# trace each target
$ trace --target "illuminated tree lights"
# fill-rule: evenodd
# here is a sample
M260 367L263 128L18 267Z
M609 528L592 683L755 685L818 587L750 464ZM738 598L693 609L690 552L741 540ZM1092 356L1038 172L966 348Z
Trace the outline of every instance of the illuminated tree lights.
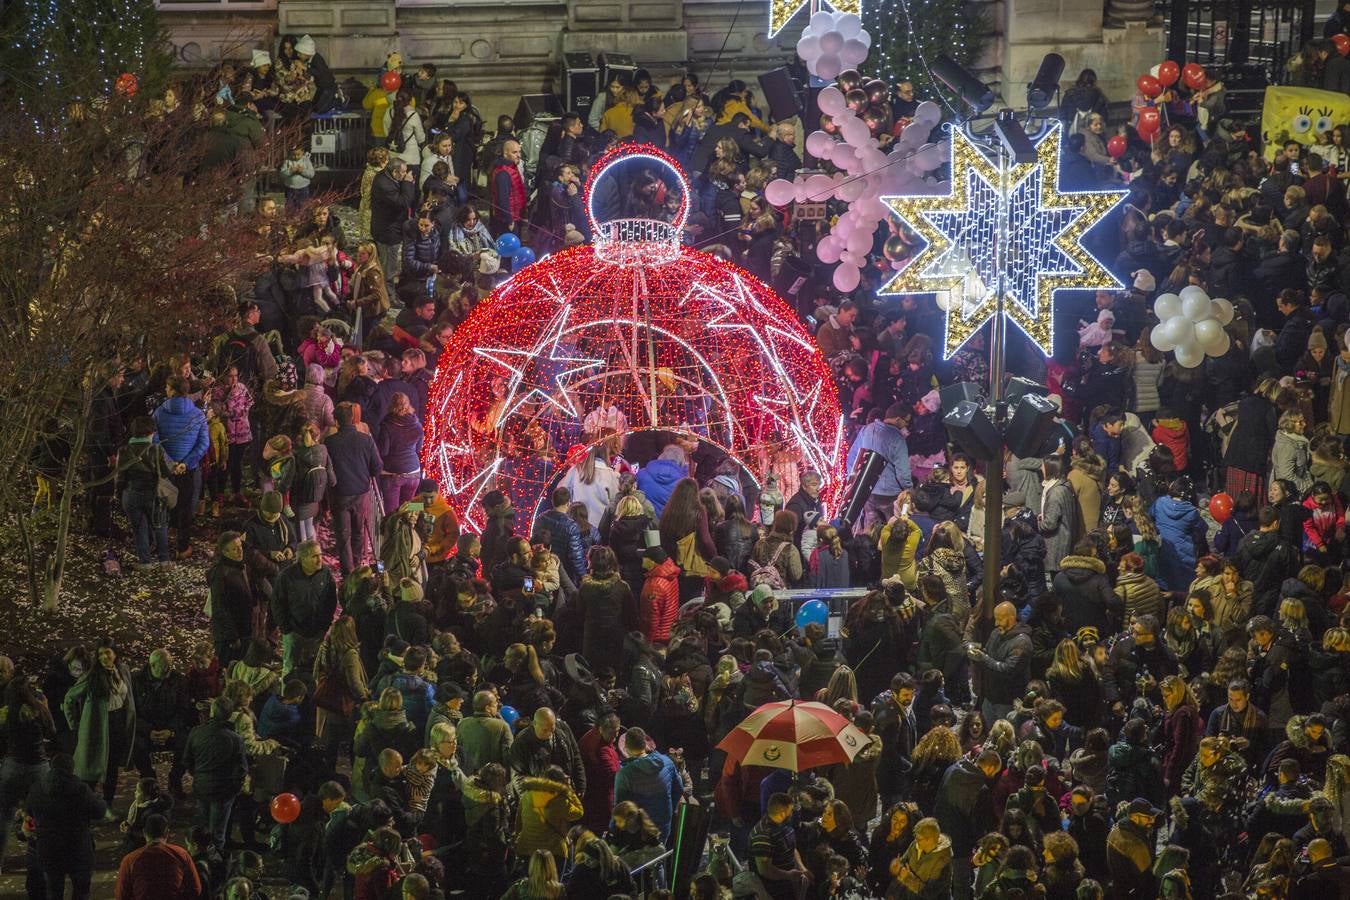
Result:
M768 37L772 38L799 12L810 5L809 0L770 0L770 19L768 31ZM826 0L825 5L841 13L862 14L862 0Z
M926 244L879 293L937 293L945 310L944 356L950 357L996 313L996 287L1000 267L1006 279L1005 313L1047 357L1053 352L1053 297L1061 289L1118 288L1121 283L1081 244L1085 234L1114 208L1126 194L1122 190L1059 191L1060 126L1056 123L1036 145L1037 162L1013 165L1004 174L959 128L952 131L952 190L945 196L884 197L891 208ZM1001 260L996 257L1001 207L1007 210L1008 227Z
M442 485L457 513L475 529L482 528L481 495L497 487L509 493L517 509L518 523L528 526L561 464L554 458L581 441L582 419L605 398L624 414L630 431L658 428L695 435L721 448L759 480L790 457L799 469L813 468L825 474L827 498L837 493L843 460L843 420L829 367L809 333L785 301L738 267L697 251L682 249L674 261L654 266L625 266L607 262L587 245L545 257L499 288L455 332L440 359L428 406L425 470Z

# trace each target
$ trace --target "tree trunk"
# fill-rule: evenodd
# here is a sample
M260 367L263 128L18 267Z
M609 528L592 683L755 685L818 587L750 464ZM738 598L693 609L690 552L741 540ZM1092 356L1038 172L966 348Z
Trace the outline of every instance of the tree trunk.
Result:
M93 390L86 387L82 394L74 426L70 451L63 479L62 495L59 504L55 546L47 561L44 572L42 608L46 611L55 610L58 605L64 574L75 491L87 433L93 396Z

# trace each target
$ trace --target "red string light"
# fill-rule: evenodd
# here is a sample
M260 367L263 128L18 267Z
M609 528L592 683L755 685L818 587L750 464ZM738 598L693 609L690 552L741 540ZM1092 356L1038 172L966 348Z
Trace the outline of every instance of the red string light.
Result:
M569 447L580 442L582 421L604 395L624 414L629 432L655 428L692 434L721 448L760 482L772 471L781 474L785 496L802 470L815 469L824 476L826 503L837 497L844 472L843 418L830 369L814 340L790 306L771 289L735 265L685 247L672 262L654 265L618 265L596 256L595 248L584 246L556 253L526 268L487 297L455 332L440 358L428 405L424 464L462 520L478 531L484 525L481 497L497 488L512 496L518 526L528 528Z

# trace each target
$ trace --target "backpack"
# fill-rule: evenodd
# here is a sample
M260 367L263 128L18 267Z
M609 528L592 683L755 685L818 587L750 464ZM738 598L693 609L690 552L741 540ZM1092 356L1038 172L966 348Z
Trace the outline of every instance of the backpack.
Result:
M776 591L786 590L786 585L781 574L775 565L784 550L791 542L783 540L768 561L763 564L757 563L752 558L749 562L751 571L750 576L750 583L752 587L766 585Z
M217 355L217 375L222 375L231 367L237 368L240 382L246 385L253 385L257 374L254 362L254 356L248 337L232 332L225 335Z

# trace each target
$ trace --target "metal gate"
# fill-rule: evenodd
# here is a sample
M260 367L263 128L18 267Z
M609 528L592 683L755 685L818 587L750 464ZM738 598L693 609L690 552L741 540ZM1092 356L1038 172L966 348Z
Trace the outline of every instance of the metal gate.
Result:
M1269 84L1284 83L1288 78L1287 63L1314 34L1315 0L1162 0L1159 8L1168 24L1168 58L1182 62L1194 62L1224 70L1262 69Z

